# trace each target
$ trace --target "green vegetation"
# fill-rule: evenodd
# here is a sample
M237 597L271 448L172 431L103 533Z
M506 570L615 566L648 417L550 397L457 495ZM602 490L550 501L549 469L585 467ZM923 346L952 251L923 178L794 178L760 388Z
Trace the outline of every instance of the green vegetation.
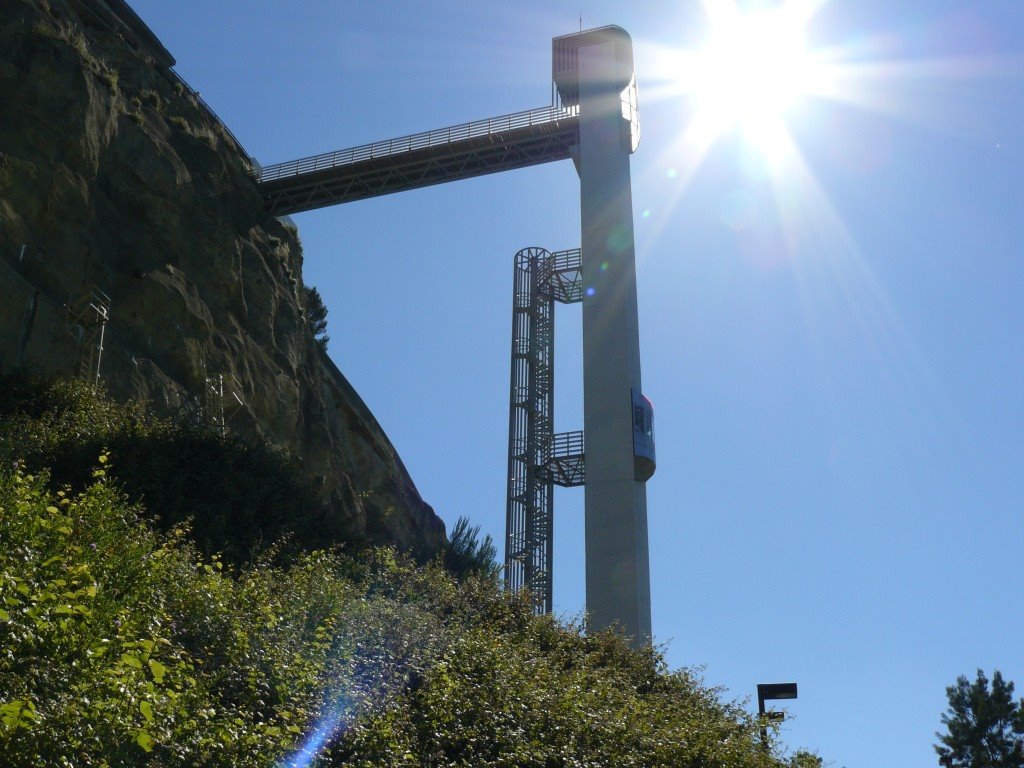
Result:
M1014 683L1003 679L999 670L994 671L991 686L983 671L979 668L973 684L966 676L959 676L955 685L946 688L949 708L940 720L947 730L946 734L936 733L941 743L934 748L944 763L959 768L1021 768L1024 764L1024 698L1018 703L1013 701Z
M119 92L119 75L116 70L103 68L99 73L101 80L107 84L111 91L115 94Z
M326 352L330 338L327 334L327 317L328 311L317 289L311 286L304 286L305 302L306 309L305 313L308 326L312 335L323 351Z
M204 554L222 553L229 562L247 561L253 553L287 536L295 547L308 550L342 543L359 544L341 521L320 508L312 491L302 482L296 462L266 447L253 447L232 436L225 436L198 420L155 418L136 404L123 405L93 394L88 384L77 381L40 381L18 374L0 379L0 462L7 466L21 459L30 473L47 468L54 487L84 488L98 455L105 450L111 458L111 476L132 502L142 502L149 518L166 531L190 520L192 535Z
M494 577L494 546L467 522L456 527L455 549L469 566L456 579L439 560L422 567L387 550L294 552L283 560L273 548L236 565L195 546L184 523L153 529L149 512L125 497L127 448L142 455L152 448L160 461L136 467L176 465L171 446L188 454L195 444L173 442L178 428L86 396L76 384L55 384L34 396L7 381L0 427L5 452L0 471L0 750L9 766L407 766L642 766L763 768L814 764L781 761L761 748L758 722L686 671L669 672L658 650L632 651L614 634L583 635L579 627L532 615L527 601L503 594ZM231 492L217 473L197 467L188 491L196 499ZM167 504L163 497L187 491L164 471L165 491L155 482L144 495L146 504ZM30 447L33 462L53 461L63 477L10 458L18 445ZM219 466L233 481L254 482L229 466ZM90 451L95 451L83 478L82 467Z
M789 768L822 768L824 763L823 759L816 754L803 750L798 750L790 759Z
M448 542L441 554L445 567L458 578L463 578L471 574L493 578L497 577L501 569L497 561L497 550L489 533L480 541L480 525L470 527L469 519L463 516L458 519L448 538Z
M159 93L151 89L143 89L140 94L142 100L144 100L147 106L158 112L164 109L164 102Z

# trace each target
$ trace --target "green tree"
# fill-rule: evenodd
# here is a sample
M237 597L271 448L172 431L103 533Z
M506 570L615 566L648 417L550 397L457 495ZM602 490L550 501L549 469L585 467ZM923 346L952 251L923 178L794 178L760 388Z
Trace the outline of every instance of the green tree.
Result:
M935 733L941 742L934 747L941 758L957 768L1024 768L1024 699L1017 703L1013 701L1014 683L1004 680L998 669L994 672L991 685L982 670L978 668L976 680L972 683L966 676L958 676L956 684L946 688L950 709L940 718L948 733Z
M311 286L304 286L306 305L306 319L312 334L322 350L326 352L330 338L327 334L327 317L328 311L317 289Z
M450 535L442 554L444 565L449 572L460 578L473 574L495 579L500 570L497 560L497 552L492 537L488 534L480 541L480 525L470 527L468 518L464 516L458 519Z
M824 764L823 759L816 754L803 750L798 750L790 759L789 768L822 768Z

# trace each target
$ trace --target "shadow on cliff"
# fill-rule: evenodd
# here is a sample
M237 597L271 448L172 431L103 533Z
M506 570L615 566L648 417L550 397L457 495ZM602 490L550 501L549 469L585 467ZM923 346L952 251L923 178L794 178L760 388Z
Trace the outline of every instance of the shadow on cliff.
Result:
M77 491L88 485L96 468L101 466L132 503L139 503L156 526L168 530L185 524L198 546L207 555L218 552L231 562L248 562L275 544L278 556L287 558L298 551L342 546L360 550L365 542L317 500L315 492L303 481L297 462L265 445L250 445L233 436L222 435L198 419L159 419L137 404L116 404L80 381L38 380L22 373L0 377L0 457L5 471L19 460L32 472L48 469L52 485Z

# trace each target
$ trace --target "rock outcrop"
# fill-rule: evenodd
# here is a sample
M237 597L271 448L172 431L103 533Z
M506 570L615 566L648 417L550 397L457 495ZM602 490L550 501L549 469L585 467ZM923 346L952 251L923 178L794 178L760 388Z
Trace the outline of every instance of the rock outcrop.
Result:
M74 375L89 331L69 322L69 306L94 286L109 296L111 309L104 340L102 377L114 397L142 399L162 413L209 403L208 380L229 381L223 412L231 428L248 439L263 439L299 458L323 500L354 535L392 544L426 558L444 542L444 525L419 495L395 451L367 407L313 339L306 319L301 250L295 229L264 213L248 156L196 96L132 39L106 23L85 0L4 0L0 23L0 369L24 367L44 375Z

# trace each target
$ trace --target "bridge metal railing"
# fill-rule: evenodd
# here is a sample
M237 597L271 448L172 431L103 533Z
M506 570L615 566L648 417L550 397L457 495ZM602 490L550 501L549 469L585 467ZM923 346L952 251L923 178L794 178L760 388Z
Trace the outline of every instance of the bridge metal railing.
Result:
M255 160L245 149L242 144L230 129L227 124L188 82L173 68L168 68L164 71L167 78L174 84L179 84L184 90L195 102L198 108L205 111L223 130L226 135L233 141L239 150L249 162L255 166Z
M81 7L90 13L93 19L107 30L122 37L128 44L141 49L154 59L158 70L174 85L180 85L186 93L193 99L200 110L205 111L235 144L239 150L250 163L255 162L225 122L201 96L173 67L176 63L175 59L135 11L123 0L81 0Z
M449 144L453 142L515 129L550 123L578 115L578 107L548 106L462 124L368 144L267 166L257 172L257 181L262 183L334 167L347 165L366 160L385 157L414 150Z

